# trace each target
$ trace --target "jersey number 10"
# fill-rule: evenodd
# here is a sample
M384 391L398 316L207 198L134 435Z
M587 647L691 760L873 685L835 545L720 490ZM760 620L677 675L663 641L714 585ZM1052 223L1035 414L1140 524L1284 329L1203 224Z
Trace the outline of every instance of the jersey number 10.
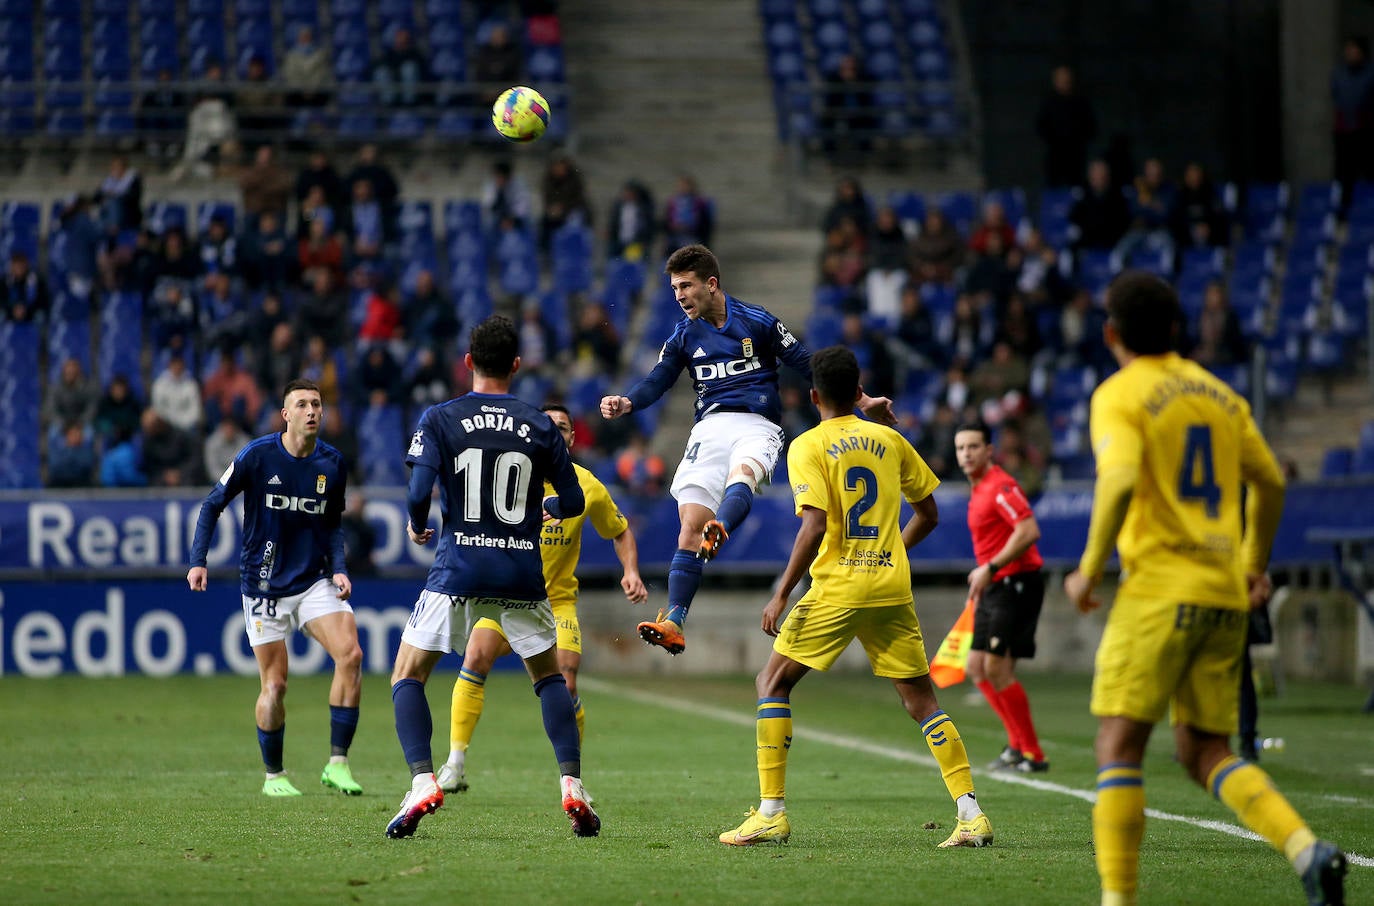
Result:
M491 510L501 522L511 525L519 525L525 520L529 487L534 465L526 454L516 451L505 451L496 456L491 485ZM467 448L454 459L454 471L463 483L462 504L462 517L467 522L480 522L483 518L483 457L488 451L478 448Z

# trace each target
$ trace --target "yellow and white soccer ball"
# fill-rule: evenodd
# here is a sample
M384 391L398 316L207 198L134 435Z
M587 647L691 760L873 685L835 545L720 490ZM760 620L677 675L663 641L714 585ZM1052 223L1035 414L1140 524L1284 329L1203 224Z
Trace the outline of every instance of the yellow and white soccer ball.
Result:
M530 87L518 86L507 89L499 96L493 105L492 120L496 130L501 136L512 142L523 143L535 141L545 133L550 121L550 106L539 92Z

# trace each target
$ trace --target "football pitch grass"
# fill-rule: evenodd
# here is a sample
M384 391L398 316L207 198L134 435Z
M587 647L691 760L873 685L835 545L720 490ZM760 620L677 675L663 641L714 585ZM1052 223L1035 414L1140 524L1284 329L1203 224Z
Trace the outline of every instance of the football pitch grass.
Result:
M327 677L291 679L285 762L302 798L265 798L252 715L256 677L0 678L0 761L6 774L0 809L0 903L640 903L1089 904L1097 901L1088 800L1094 779L1087 677L1030 675L1026 681L1053 770L1035 778L998 779L980 770L1002 747L1000 727L989 709L968 699L968 686L944 691L943 699L970 751L980 801L993 821L996 843L986 849L936 849L951 829L954 810L916 725L901 710L891 684L865 675L812 675L794 692L795 732L787 776L793 841L785 847L728 848L715 840L756 803L752 678L587 677L582 693L588 711L584 775L605 824L599 839L576 839L560 808L556 770L525 675L502 671L487 683L487 707L469 755L470 792L451 795L410 840L388 840L383 832L409 782L395 736L386 677L365 677L362 716L350 761L366 795L350 798L328 791L317 782L328 753ZM1374 717L1359 712L1364 690L1348 686L1302 685L1262 702L1261 730L1287 742L1261 762L1316 830L1354 854L1346 889L1352 905L1374 901ZM1237 834L1230 812L1187 781L1174 763L1168 732L1157 732L1146 766L1147 805L1169 817L1148 819L1141 866L1142 904L1297 904L1305 901L1288 864L1265 844ZM451 673L437 673L430 683L437 758L446 754Z

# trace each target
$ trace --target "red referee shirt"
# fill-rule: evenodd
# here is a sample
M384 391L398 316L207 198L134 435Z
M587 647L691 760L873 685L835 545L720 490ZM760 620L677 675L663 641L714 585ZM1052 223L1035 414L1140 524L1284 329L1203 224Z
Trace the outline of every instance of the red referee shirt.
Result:
M979 564L985 564L999 553L1011 535L1015 524L1034 514L1031 506L1016 481L998 465L992 463L983 477L972 490L967 509L967 519L976 559ZM993 577L994 582L1015 573L1041 569L1044 561L1033 543L1017 560L1005 565Z

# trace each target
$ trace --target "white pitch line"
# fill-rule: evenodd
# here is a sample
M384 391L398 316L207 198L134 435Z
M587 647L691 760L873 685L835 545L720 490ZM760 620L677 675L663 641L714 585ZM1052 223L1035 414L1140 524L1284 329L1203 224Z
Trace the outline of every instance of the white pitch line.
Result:
M579 677L579 685L590 690L743 727L754 727L756 719L753 715L694 703L665 699L649 693L625 688L613 683L592 678ZM798 728L794 727L794 737L822 743L896 761L938 769L938 764L932 756L871 742L855 737L806 728ZM1096 802L1095 791L1073 788L1049 781L999 772L974 771L982 778L1064 795L1090 803ZM1263 838L1247 829L1231 823L1166 812L1147 808L1146 815L1154 819L1183 823L1244 839L1268 843ZM1374 869L1374 858L1346 851L1349 864Z

